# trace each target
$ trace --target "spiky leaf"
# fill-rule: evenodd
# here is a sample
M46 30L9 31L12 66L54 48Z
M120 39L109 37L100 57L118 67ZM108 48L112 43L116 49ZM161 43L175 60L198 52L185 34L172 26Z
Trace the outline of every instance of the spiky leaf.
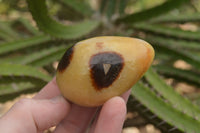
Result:
M165 13L166 13L171 10L175 9L184 3L189 2L189 0L167 0L166 2L158 6L136 13L125 16L124 17L117 20L118 22L133 23L139 22L142 21L149 20L154 17L156 17Z
M156 24L139 23L133 25L134 28L142 31L147 32L153 33L166 36L177 38L189 40L200 40L200 31L188 31L182 30L178 28L173 28L160 25Z
M171 103L173 107L174 107L178 110L183 112L188 115L192 117L194 117L200 121L200 109L196 106L192 104L189 100L184 98L176 92L175 91L173 88L166 84L164 80L163 80L151 69L149 69L145 75L145 77L155 89L155 90Z
M46 82L50 81L51 77L43 73L37 69L33 67L29 66L22 65L18 64L0 64L0 75L3 77L26 77L42 81L42 82Z
M190 70L187 70L175 68L170 66L162 65L157 65L153 67L155 70L165 76L173 78L177 80L177 81L181 81L191 84L198 85L199 87L200 83L200 74L198 72L194 72Z
M30 12L31 12L33 17L37 24L40 29L44 32L58 38L73 39L87 34L96 28L99 24L99 22L92 20L87 20L83 22L77 24L69 25L64 25L60 23L56 22L56 21L49 17L47 8L45 4L45 0L27 0Z
M38 45L45 42L49 41L51 38L49 36L45 35L38 35L40 36L36 36L25 39L18 40L10 42L6 42L0 45L0 54L4 54L9 52L16 51L20 49L21 49L35 45Z
M132 90L132 95L143 104L150 110L160 118L173 125L174 125L183 132L194 133L198 133L200 130L200 122L189 116L179 111L175 108L170 105L171 104L166 103L160 98L156 96L156 94L150 91L149 88L145 87L143 84L139 83L135 85Z
M92 10L90 6L85 1L81 0L62 0L63 3L67 5L68 5L74 9L78 12L86 16L90 16L92 14Z

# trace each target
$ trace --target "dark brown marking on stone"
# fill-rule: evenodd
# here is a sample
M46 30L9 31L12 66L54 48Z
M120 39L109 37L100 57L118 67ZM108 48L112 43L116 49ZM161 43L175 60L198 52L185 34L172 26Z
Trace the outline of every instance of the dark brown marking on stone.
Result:
M70 63L72 59L73 53L73 51L74 45L68 49L63 56L60 61L58 65L57 69L59 72L63 72L67 67Z
M122 56L118 53L114 52L101 52L103 53L99 53L92 56L89 62L90 70L90 75L92 82L93 85L95 89L99 91L100 90L104 88L106 88L112 85L112 84L118 77L124 65L124 60ZM108 71L108 72L105 73L103 64L109 64L111 65Z
M97 48L102 49L103 47L103 42L97 42L96 44Z

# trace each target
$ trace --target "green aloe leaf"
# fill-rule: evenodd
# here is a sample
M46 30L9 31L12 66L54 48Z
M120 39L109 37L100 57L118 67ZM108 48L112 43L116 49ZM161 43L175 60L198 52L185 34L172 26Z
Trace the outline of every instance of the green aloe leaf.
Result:
M25 77L29 78L33 80L41 81L42 82L46 82L50 81L51 77L47 75L35 68L30 66L28 66L17 64L9 64L5 63L7 64L0 64L0 76L3 77L12 77L10 78L19 77Z
M39 45L39 44L49 41L51 38L49 36L45 35L38 35L40 36L36 36L24 39L18 40L15 41L2 43L0 46L0 54L4 54L10 52L16 51L21 49L35 45Z
M36 52L28 56L27 56L23 59L23 63L25 64L29 64L33 66L43 66L47 65L51 63L59 60L67 49L73 45L64 46L66 45L60 45L62 46L53 47L49 49L41 50L43 51Z
M86 16L88 16L92 15L93 12L90 6L91 5L87 5L89 4L82 0L62 0L63 3L70 6L71 7L78 12Z
M11 27L9 23L5 22L0 22L0 36L1 38L6 40L7 41L11 41L16 39L20 37L19 36L16 31L14 31Z
M11 37L0 30L0 38L6 41L10 41L14 39L12 38Z
M67 49L73 45L62 45L60 46L53 47L47 48L45 48L41 50L30 53L32 54L18 56L10 58L5 58L1 60L0 59L0 63L11 63L18 64L29 65L38 67L45 66L49 64L59 60Z
M125 11L125 10L128 0L120 0L119 5L119 14L123 15Z
M155 36L151 35L144 38L144 39L149 42L153 44L160 44L169 45L173 47L180 48L187 50L193 50L198 51L200 50L200 46L199 42L192 41L180 40L175 39L171 38L162 37L154 35Z
M107 4L106 13L108 18L111 18L114 13L115 13L115 9L117 2L116 0L107 0ZM104 5L103 4L103 6L104 6Z
M157 116L157 114L153 113L152 110L151 110L147 107L134 97L133 96L132 94L129 98L127 105L127 110L130 112L135 112L135 111L139 113L139 115L146 119L147 121L147 123L149 123L153 124L156 128L161 129L159 130L163 133L183 133L183 131L182 131L174 125L171 124L173 123L170 123L162 119L161 117ZM127 124L128 121L126 120L124 124L126 125L124 126L129 126L127 127L133 126L132 122L129 123L131 124ZM127 119L130 121L134 121L136 119L132 118L134 119Z
M28 54L21 55L17 56L8 57L0 59L0 63L8 63L21 64L34 66L38 67L45 66L49 64L59 60L67 49L73 45L60 45L62 46L51 47L49 48L45 48L41 50L37 51L33 51L32 53Z
M181 111L190 116L195 118L200 121L200 109L189 101L188 99L184 98L176 92L175 92L173 88L166 84L164 80L162 80L151 68L146 72L145 77L149 83L153 86L156 91L160 94L174 106L177 110Z
M153 42L154 49L155 47L156 52L162 53L166 53L164 54L171 57L174 59L181 59L190 64L198 70L200 70L200 56L196 55L195 54L190 52L191 51L187 51L182 49L178 49L175 47L173 47L169 45L165 45L154 43Z
M35 63L33 62L37 62L38 60L42 60L43 58L48 57L52 54L62 51L64 48L65 50L65 46L56 46L58 47L53 47L46 49L48 48L38 51L37 51L26 56L24 56L24 58L20 61L18 62L21 64L30 64L31 66ZM54 58L53 61L55 61Z
M145 10L144 10L140 12L128 15L118 19L117 22L134 23L142 21L150 20L151 18L156 17L163 14L168 12L174 9L175 9L184 3L189 2L189 0L167 0L166 2L158 6Z
M31 93L36 92L40 90L41 86L36 86L36 85L29 82L24 82L16 83L12 82L14 83L5 84L1 84L0 87L0 102L7 102L5 101L11 100L22 94Z
M100 3L100 12L103 13L104 11L108 0L101 0Z
M103 14L110 20L112 20L114 18L114 19L119 16L119 15L123 15L124 13L125 7L126 9L127 0L102 0L100 4L100 10L101 14ZM115 18L113 16L115 15Z
M185 70L172 67L172 66L157 65L152 67L158 72L165 76L174 78L175 79L179 81L183 81L188 83L191 84L198 85L199 87L200 83L200 74L198 72L194 72L190 70Z
M145 32L149 32L162 35L168 36L176 38L180 38L190 40L200 40L200 31L194 31L196 32L190 31L185 31L177 28L173 28L160 25L156 24L138 23L133 25L134 28Z
M39 59L35 60L33 62L29 63L34 66L44 66L49 64L50 63L57 61L59 61L67 49L71 47L72 46L71 44L67 46L61 46L54 51L45 56L41 57L43 58L37 58Z
M182 13L184 14L172 15L167 15L161 16L154 18L151 20L149 21L154 23L167 22L181 22L179 23L188 22L196 22L200 21L200 13L198 12L199 13L186 14Z
M71 39L77 38L87 34L95 29L99 24L99 22L92 20L87 20L78 24L70 25L64 25L60 23L56 22L56 21L49 17L46 5L45 4L45 0L27 0L30 12L31 12L33 17L37 24L40 29L46 33L58 38Z
M137 83L133 88L131 94L138 100L143 104L150 110L160 118L168 123L172 125L174 125L180 130L184 132L191 133L198 133L200 130L200 122L196 120L192 117L188 116L188 115L181 112L169 104L165 102L159 97L155 96L157 95L148 89L150 88L145 87L143 84L139 83Z
M35 87L35 85L28 82L22 82L20 83L16 83L2 84L0 86L0 95L5 95L6 94L13 93L26 89L31 87Z
M24 56L20 55L14 55L12 56L8 56L1 58L0 59L0 64L4 64L5 63L9 64L10 63L14 64L21 61L23 58L22 57Z
M35 29L37 28L32 25L31 24L29 20L23 18L19 18L13 23L19 22L29 31L34 35L37 35L42 34L37 30L39 29Z

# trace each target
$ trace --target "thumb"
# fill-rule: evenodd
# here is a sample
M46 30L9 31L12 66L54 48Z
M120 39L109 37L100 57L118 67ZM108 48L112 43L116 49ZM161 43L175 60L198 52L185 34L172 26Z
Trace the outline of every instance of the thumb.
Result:
M0 127L1 131L12 133L16 132L25 133L29 132L30 133L35 133L40 131L44 131L44 130L56 125L66 116L70 109L70 105L63 97L59 96L52 99L23 99L18 102L10 109L8 113L3 116L0 120Z

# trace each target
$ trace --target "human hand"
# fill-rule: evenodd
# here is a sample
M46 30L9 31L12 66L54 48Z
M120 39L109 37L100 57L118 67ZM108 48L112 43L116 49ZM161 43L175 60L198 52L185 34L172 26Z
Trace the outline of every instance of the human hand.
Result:
M130 93L130 90L122 95L122 98L117 96L112 98L105 103L102 107L84 107L71 103L62 97L58 88L55 78L45 86L36 96L31 99L23 99L17 102L5 115L0 118L0 128L2 133L41 133L45 130L51 127L56 126L54 133L83 133L89 130L89 133L121 133L122 128L126 113L126 102ZM95 120L91 125L91 121L95 116Z

